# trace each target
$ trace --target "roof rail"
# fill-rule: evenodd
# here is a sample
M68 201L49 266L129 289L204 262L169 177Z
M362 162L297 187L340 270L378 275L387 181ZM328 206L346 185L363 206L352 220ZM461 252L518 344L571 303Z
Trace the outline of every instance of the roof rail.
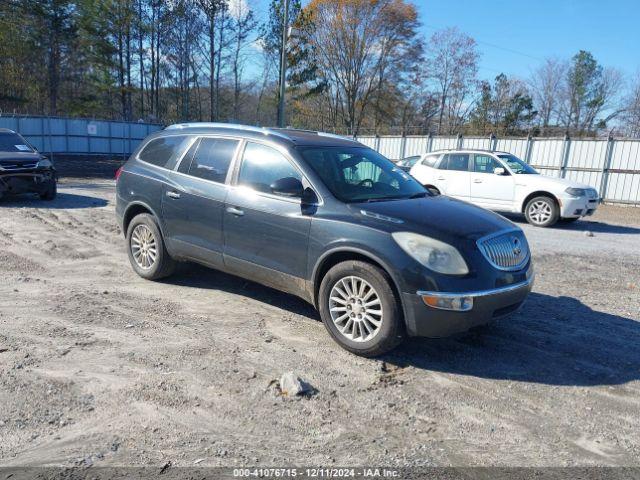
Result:
M259 127L247 125L216 122L188 122L186 123L173 124L166 127L165 130L170 130L188 128L212 128L229 129L242 130L260 133L264 135L272 135L291 140L287 135L279 132L274 129L270 129L263 127Z
M284 132L288 131L306 133L316 134L316 135L329 138L333 138L353 141L357 143L361 143L353 137L342 135L324 132L315 130L295 128L272 128L269 130L276 131L280 131Z
M321 132L317 132L318 135L321 136L325 137L350 140L355 142L357 143L361 143L353 137L345 136L331 133Z

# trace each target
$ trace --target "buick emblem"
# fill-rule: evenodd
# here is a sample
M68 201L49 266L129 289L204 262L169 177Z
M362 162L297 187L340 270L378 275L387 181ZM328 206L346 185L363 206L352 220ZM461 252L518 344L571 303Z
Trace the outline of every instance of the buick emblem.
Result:
M521 244L520 240L516 237L512 237L512 250L514 255L516 256L520 255L522 251Z

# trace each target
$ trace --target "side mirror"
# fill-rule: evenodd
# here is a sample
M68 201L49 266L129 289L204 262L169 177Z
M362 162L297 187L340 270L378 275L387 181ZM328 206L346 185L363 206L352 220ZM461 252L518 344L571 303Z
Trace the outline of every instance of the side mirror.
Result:
M499 175L505 175L506 171L505 169L501 167L498 167L494 169L494 174Z
M273 194L281 195L288 197L302 197L304 190L302 183L299 179L292 177L287 177L276 180L270 185L270 189Z

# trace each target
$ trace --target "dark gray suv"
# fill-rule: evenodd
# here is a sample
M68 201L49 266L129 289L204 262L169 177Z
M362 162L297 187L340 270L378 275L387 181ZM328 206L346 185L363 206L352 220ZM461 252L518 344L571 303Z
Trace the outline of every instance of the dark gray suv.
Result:
M131 265L140 276L152 280L171 275L176 261L188 260L243 277L298 296L314 304L331 336L345 349L363 356L377 356L396 346L405 335L437 337L459 332L517 310L531 290L533 272L528 244L522 231L500 215L444 196L432 196L418 182L375 151L355 141L333 135L316 132L199 123L173 125L147 138L118 173L116 213L126 239Z

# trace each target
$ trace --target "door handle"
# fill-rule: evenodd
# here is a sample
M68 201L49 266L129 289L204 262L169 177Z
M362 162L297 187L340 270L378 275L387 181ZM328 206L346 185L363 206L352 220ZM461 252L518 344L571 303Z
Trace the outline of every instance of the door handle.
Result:
M175 191L167 191L166 194L167 197L174 199L180 199L181 197L180 193L179 193Z
M476 183L482 183L482 179L474 179L473 182Z
M242 216L244 215L244 211L238 208L234 207L227 207L226 211L231 214L238 216Z
M437 177L437 180L445 180L445 177L444 177L440 176L442 177Z

